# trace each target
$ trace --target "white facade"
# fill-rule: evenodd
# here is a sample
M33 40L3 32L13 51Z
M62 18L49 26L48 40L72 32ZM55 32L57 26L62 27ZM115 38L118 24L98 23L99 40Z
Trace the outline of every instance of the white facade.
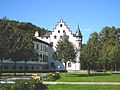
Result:
M77 49L81 49L82 41L82 36L78 25L78 31L77 29L76 34L73 34L71 30L70 31L70 27L69 29L65 22L61 19L60 22L58 22L56 26L55 25L55 29L54 27L52 32L50 32L46 33L43 37L39 37L39 35L37 31L35 34L36 38L37 38L46 42L53 45L53 49L56 50L55 46L56 46L57 43L63 36L65 32L68 37L69 37L69 41L73 43L73 44ZM67 69L68 71L73 70L80 70L80 62L79 64L80 59L79 61L80 54L78 52L78 55L76 59L76 63L72 62L68 62L67 65ZM51 62L54 62L57 70L65 70L64 65L65 64L58 61L55 61L51 60Z

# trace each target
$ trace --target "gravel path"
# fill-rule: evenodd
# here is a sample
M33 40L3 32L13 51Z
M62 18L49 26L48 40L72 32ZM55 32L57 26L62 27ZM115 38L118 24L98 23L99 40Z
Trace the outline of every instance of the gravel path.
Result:
M43 82L43 84L85 84L88 85L86 84L98 85L96 84L101 85L120 85L120 82Z

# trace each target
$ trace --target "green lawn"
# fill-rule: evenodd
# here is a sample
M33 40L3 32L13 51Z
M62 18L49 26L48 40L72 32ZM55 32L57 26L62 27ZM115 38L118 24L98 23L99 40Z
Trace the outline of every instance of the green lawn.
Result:
M120 82L120 74L116 74L106 73L107 74L103 73L92 73L92 75L91 76L87 76L87 74L83 73L76 73L76 74L72 72L73 73L68 73L67 77L65 74L66 73L60 73L61 77L61 78L56 81L63 82Z
M61 84L63 85L57 84L59 85L48 85L48 90L120 90L120 85L65 85Z
M60 73L61 78L55 81L62 82L120 82L120 74L112 74L109 72L106 73L106 74L103 72L98 72L100 73L96 72L91 72L91 76L88 76L86 71L82 72L83 71L79 72L75 72L77 73L73 72L68 72L67 75L67 77L65 73ZM20 75L24 73L22 73L17 73L17 75ZM30 74L34 74L32 73L27 73L27 75ZM11 74L9 73L3 73L6 74ZM38 73L36 74L40 74L42 73ZM51 73L46 73L49 74Z

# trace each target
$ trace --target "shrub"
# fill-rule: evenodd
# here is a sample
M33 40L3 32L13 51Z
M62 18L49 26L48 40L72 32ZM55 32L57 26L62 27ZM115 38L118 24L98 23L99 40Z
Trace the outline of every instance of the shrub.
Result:
M12 85L10 84L0 84L0 90L13 90L11 89L10 89Z
M60 74L57 72L53 72L55 73L50 74L50 80L54 81L60 78Z
M0 86L0 90L47 90L47 86L42 83L41 81L37 80L16 80L14 84L1 84Z

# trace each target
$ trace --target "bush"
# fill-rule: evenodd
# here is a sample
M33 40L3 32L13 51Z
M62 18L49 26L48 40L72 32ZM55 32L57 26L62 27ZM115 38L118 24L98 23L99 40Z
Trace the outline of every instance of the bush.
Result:
M12 90L47 90L47 86L42 83L41 81L37 80L16 80L14 84L6 84L0 85L0 90L9 90L7 89Z
M0 84L0 90L13 90L11 89L10 89L12 85L10 84Z
M50 80L54 81L60 78L60 74L57 72L53 72L55 73L50 74Z

